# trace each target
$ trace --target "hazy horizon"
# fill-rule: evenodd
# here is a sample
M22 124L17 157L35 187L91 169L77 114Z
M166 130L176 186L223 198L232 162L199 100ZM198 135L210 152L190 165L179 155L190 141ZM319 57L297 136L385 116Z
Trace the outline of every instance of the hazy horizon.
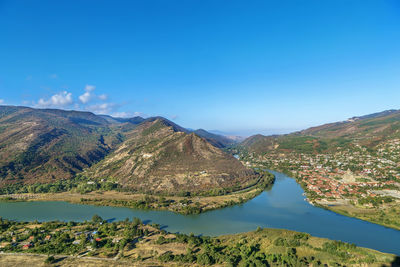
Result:
M275 135L281 135L288 134L307 129L313 127L331 123L340 122L345 121L353 117L357 117L382 112L387 110L372 112L368 114L360 114L346 118L336 121L327 121L322 123L318 125L310 125L303 128L274 128L254 129L250 129L238 130L232 129L224 131L217 129L206 129L200 126L195 128L185 127L185 125L179 125L185 128L192 131L200 129L203 129L209 132L216 134L228 136L233 136L248 137L259 134L268 136ZM127 118L139 116L144 118L148 118L153 117L151 116L143 116L143 114L135 114L131 116L124 117L120 117L108 114L99 114L93 113L101 116L107 115L116 118ZM59 109L69 111L74 111L93 112L88 110L54 108L55 109ZM46 108L53 109L52 107L31 107L38 109L48 109ZM0 103L0 106L19 106L17 105L8 105ZM155 116L163 116L157 114L153 116ZM27 106L22 106L23 107L29 107Z

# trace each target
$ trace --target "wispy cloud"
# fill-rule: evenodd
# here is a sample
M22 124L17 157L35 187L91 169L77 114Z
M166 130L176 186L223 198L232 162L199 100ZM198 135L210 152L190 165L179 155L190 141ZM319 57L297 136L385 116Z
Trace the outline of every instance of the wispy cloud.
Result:
M4 100L2 99L0 99L0 104L4 104Z
M66 92L68 91L64 91L56 94L52 96L48 99L41 98L37 103L35 106L37 107L44 108L53 107L58 108L62 108L67 106L73 103L72 93Z
M96 104L85 107L85 109L94 113L101 114L109 114L119 108L119 105L114 103L99 103L101 104Z
M107 100L108 96L106 94L98 95L95 94L94 91L96 88L96 86L92 85L86 85L84 89L85 91L81 96L80 94L79 99L82 104L86 104L92 100L99 100L103 101Z
M86 85L84 90L88 92L90 92L96 89L96 86L92 85Z
M105 94L101 94L103 95L99 95L98 97L100 100L104 100L103 101L108 99L108 96Z
M58 78L58 74L51 74L50 77L52 79L57 79Z
M147 115L141 112L132 112L134 113L128 112L115 112L110 115L117 118L128 118L140 116L141 117L147 117Z
M84 88L84 92L76 98L73 98L72 93L67 90L62 91L52 95L48 98L41 98L37 101L24 101L24 104L39 108L71 108L77 110L83 110L92 112L96 114L105 114L110 115L116 117L121 117L125 118L138 116L145 117L146 115L140 112L120 112L119 109L125 104L121 104L108 101L108 95L104 94L99 95L95 94L96 86L92 85L86 85ZM0 100L0 104L3 102Z
M128 118L133 116L130 116L130 113L126 112L115 112L110 115L117 118Z

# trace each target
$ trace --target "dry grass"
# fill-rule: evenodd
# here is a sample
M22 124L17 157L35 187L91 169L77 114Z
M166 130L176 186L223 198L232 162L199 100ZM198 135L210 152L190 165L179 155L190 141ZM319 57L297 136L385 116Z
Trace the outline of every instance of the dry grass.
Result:
M147 262L136 262L120 260L116 261L115 260L97 259L80 258L72 257L61 257L57 256L55 257L57 261L54 265L45 263L47 256L43 255L17 254L0 254L0 266L3 267L13 266L24 267L41 266L45 267L50 266L75 267L112 267L135 266L167 266L163 264L157 263ZM176 266L178 265L170 264L168 266Z

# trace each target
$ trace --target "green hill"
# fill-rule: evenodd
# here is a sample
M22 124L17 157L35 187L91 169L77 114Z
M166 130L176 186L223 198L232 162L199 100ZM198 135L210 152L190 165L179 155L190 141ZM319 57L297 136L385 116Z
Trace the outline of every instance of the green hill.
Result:
M249 152L253 152L261 154L270 151L309 153L317 153L333 151L340 147L351 147L357 144L373 149L379 144L388 140L400 137L400 110L389 110L382 112L359 117L354 117L342 122L331 123L311 128L290 134L284 135L271 136L255 135L248 138L241 143L240 147L247 149Z

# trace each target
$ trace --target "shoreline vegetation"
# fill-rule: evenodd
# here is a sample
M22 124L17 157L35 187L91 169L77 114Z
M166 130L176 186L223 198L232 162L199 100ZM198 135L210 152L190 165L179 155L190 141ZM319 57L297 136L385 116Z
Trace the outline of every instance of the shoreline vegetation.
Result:
M56 192L51 192L54 187L47 185L35 185L34 189L28 187L26 190L16 189L14 191L21 191L25 193L16 193L0 195L0 202L39 201L64 201L79 204L86 204L102 206L109 206L124 207L138 209L167 210L183 214L195 214L244 203L252 199L261 193L267 188L273 185L275 176L265 171L258 170L260 176L258 180L254 183L245 188L234 189L218 189L205 192L201 194L193 195L188 192L184 192L178 195L156 195L117 190L116 186L104 186L104 184L84 180L74 186L71 186L68 191ZM42 188L49 188L49 192L41 193L47 190ZM4 193L8 189L2 189ZM84 191L81 187L85 187ZM28 193L32 191L35 193Z
M309 265L318 266L394 266L399 263L399 257L392 254L388 254L346 243L310 236L309 234L279 229L258 229L251 232L214 237L189 235L177 233L170 233L163 230L156 224L144 224L137 218L116 222L104 220L95 214L91 221L79 222L19 222L0 219L0 264L12 264L16 266L47 266L53 264L60 266L190 266L301 266Z
M311 191L308 190L306 186L304 186L298 178L295 173L285 169L276 168L272 167L268 167L268 169L275 171L281 172L294 179L302 188L306 196L305 200L312 205L334 212L341 215L358 219L393 229L400 230L400 214L393 209L392 205L388 204L384 206L381 205L379 209L374 207L366 207L358 205L358 206L355 205L346 200L340 201L336 200L320 199L316 198Z

